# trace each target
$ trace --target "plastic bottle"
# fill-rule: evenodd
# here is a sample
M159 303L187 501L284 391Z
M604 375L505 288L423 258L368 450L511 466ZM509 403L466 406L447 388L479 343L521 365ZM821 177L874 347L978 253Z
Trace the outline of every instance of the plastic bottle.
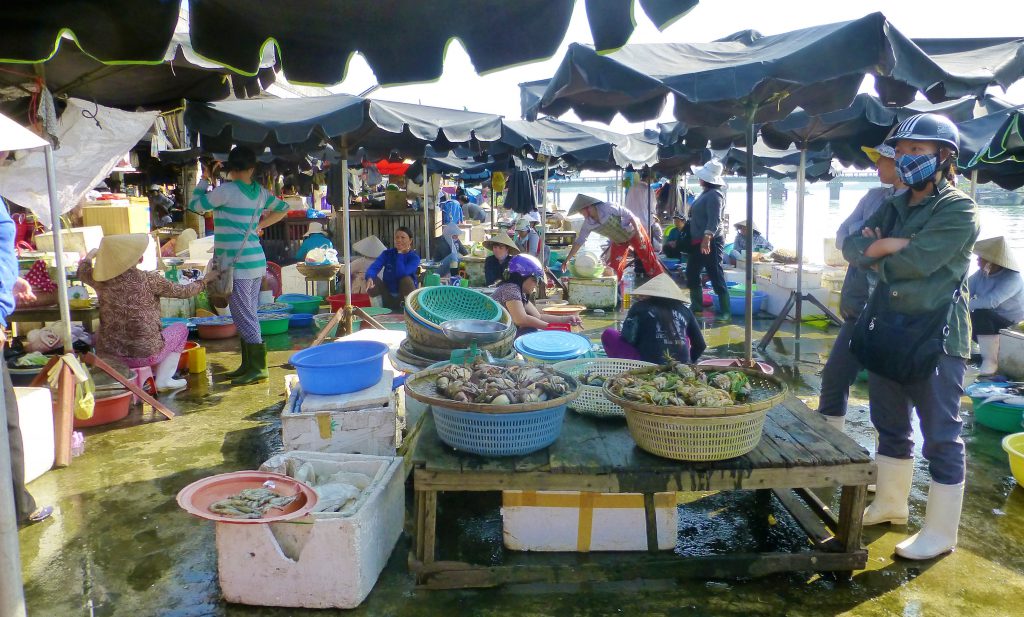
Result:
M631 303L631 296L634 288L635 276L633 271L630 269L623 274L622 281L622 306L623 310L629 310Z

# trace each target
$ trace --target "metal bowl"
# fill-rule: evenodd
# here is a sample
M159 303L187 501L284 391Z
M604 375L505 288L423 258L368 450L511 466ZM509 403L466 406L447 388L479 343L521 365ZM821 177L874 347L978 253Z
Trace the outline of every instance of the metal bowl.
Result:
M163 260L166 265L173 266L179 266L183 265L186 261L182 258L176 257L164 257Z
M494 321L470 319L448 320L441 324L441 329L447 338L457 343L469 344L475 341L481 344L486 344L498 341L508 334L508 330L514 326Z

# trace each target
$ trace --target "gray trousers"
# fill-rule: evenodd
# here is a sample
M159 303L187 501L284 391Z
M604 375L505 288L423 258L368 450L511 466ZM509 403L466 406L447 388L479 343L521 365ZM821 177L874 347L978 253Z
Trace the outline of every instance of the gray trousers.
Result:
M928 460L931 477L937 483L950 485L962 483L965 478L965 447L961 438L962 420L960 416L960 401L963 391L962 384L966 369L966 361L962 358L942 354L936 371L926 379L909 385L903 385L872 373L869 378L870 418L879 435L878 454L894 458L908 459L913 457L913 432L911 422L912 411L916 408L924 440L923 455Z
M26 488L24 480L25 472L24 446L20 426L19 412L16 397L6 363L2 365L3 393L10 453L11 469L17 520L19 524L25 522L36 509L36 504L33 498Z
M818 411L824 415L841 417L846 415L848 406L849 391L862 367L850 350L850 342L856 319L847 319L841 327L822 372Z

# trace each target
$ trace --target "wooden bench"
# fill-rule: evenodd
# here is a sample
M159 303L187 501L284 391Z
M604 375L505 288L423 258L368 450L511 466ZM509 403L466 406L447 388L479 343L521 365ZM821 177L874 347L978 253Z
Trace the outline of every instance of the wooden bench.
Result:
M850 438L830 426L793 396L769 412L760 446L743 457L708 463L677 462L651 455L637 448L623 422L596 421L568 411L561 437L551 447L525 457L487 458L457 452L439 441L432 416L428 414L408 457L413 469L415 500L415 536L410 565L420 585L436 589L496 586L505 583L558 582L565 583L619 579L712 578L756 577L786 571L851 572L865 567L868 553L861 545L862 516L867 485L874 482L875 467L870 455ZM438 492L499 491L505 490L640 493L644 495L649 553L614 553L578 555L522 553L500 565L483 566L459 562L435 561ZM792 553L753 553L683 557L657 552L654 495L659 492L724 491L755 489L760 510L765 511L773 494L807 534L811 544L809 550ZM824 489L841 487L840 511L837 517L810 489Z

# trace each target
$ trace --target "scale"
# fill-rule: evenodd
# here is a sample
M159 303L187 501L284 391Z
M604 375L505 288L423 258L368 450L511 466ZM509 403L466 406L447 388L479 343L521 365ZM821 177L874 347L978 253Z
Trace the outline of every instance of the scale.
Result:
M162 259L165 265L169 266L169 268L165 273L165 278L173 283L177 284L180 283L178 267L184 264L185 260L179 257L168 257Z
M486 362L491 363L495 361L488 350L479 350L478 343L487 344L496 342L508 334L508 330L514 326L494 321L471 319L448 320L441 324L442 333L451 341L460 344L468 344L469 348L453 350L449 361L453 364L470 364L480 357Z

